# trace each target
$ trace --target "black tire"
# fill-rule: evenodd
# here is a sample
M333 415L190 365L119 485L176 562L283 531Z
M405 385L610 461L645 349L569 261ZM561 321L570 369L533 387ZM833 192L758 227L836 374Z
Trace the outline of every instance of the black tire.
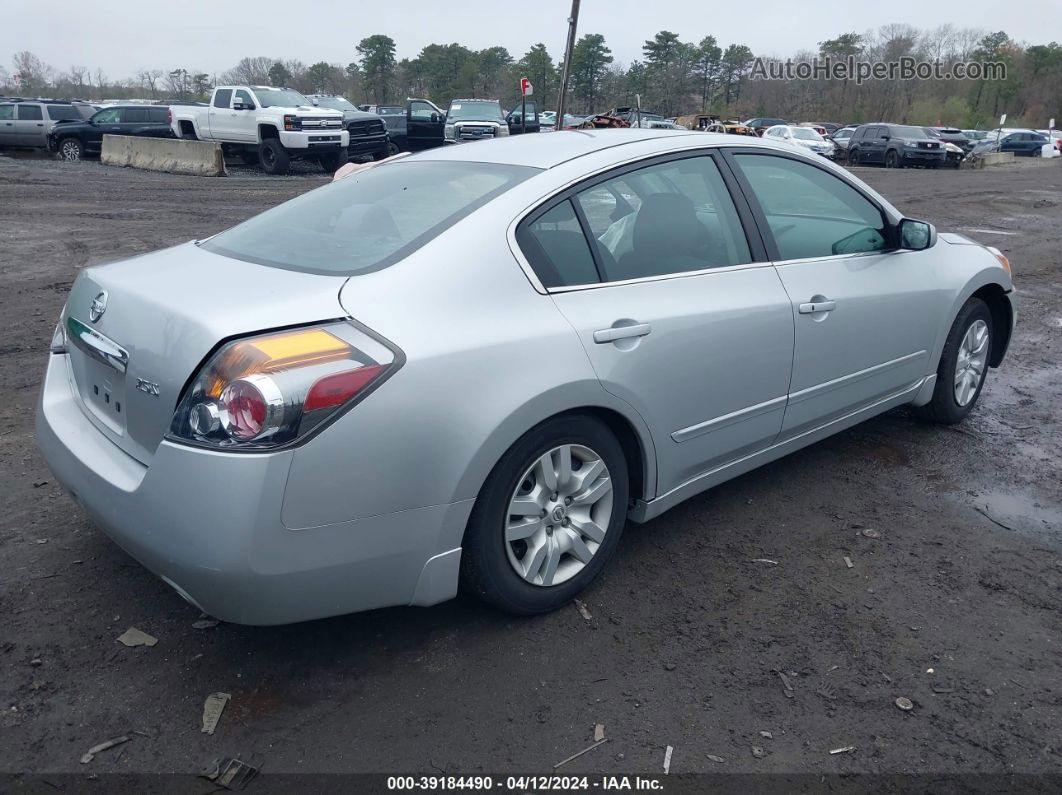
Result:
M239 151L239 156L241 160L245 165L252 166L259 164L259 153L256 149L244 148Z
M566 604L587 587L600 572L618 545L626 521L628 493L628 469L622 448L613 433L602 422L590 416L574 414L560 416L544 422L521 437L501 458L489 475L476 501L464 538L461 562L461 584L463 589L506 611L523 615L537 615L554 610ZM504 532L509 502L525 472L540 457L561 444L577 444L589 448L599 456L607 468L612 485L612 512L606 532L597 550L581 570L560 584L548 586L531 584L518 575L510 563Z
M399 153L400 151L399 147L394 143L389 141L387 149L387 157L389 157Z
M347 150L343 149L338 149L333 152L329 152L320 156L319 161L323 171L329 174L333 174L348 161Z
M859 165L859 153L858 149L853 150L849 149L850 150L846 150L845 155L846 161L848 165L855 166Z
M288 173L291 159L277 138L270 138L261 142L258 151L258 162L264 172L271 175L283 175Z
M966 405L959 405L955 395L955 379L960 347L966 332L978 321L984 321L988 330L988 345L987 352L990 357L994 332L991 313L987 305L979 298L971 298L961 308L947 336L937 371L937 378L932 399L927 405L912 409L915 416L928 421L944 424L957 424L970 413L976 404L984 384L988 369L987 360L972 397Z
M62 161L77 162L83 159L85 154L84 144L78 139L73 137L66 137L59 141L57 149L57 158Z
M886 168L898 168L902 167L899 161L899 158L895 150L889 150L886 154L884 164Z

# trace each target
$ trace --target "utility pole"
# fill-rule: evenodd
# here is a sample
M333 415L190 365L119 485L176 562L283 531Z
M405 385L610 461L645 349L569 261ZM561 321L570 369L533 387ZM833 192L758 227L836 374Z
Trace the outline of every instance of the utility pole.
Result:
M575 44L578 18L580 6L580 0L572 0L571 14L568 20L569 28L561 79L558 103L557 117L555 129L559 131L563 129L563 121L565 110L566 93L570 75L572 57Z

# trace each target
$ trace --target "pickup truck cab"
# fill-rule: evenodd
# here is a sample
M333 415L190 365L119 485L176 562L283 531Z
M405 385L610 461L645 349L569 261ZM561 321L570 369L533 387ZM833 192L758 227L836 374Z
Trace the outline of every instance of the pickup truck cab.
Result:
M447 110L444 127L444 143L451 144L509 136L509 127L498 100L475 99L453 99Z
M375 113L360 110L342 96L322 94L307 95L316 107L338 111L343 114L343 121L349 137L348 155L351 160L368 157L372 160L380 160L397 153L399 149L389 139L388 131L384 118Z
M220 142L227 153L238 153L247 164L258 163L266 173L279 175L287 172L294 159L316 160L326 172L333 172L346 162L349 139L342 112L315 107L310 99L293 89L264 86L231 85L215 87L208 106L172 106L172 130L180 138Z
M411 98L406 100L406 105L358 105L360 110L377 114L383 119L387 127L391 142L401 151L413 152L442 146L444 141L444 128L446 112L427 99Z

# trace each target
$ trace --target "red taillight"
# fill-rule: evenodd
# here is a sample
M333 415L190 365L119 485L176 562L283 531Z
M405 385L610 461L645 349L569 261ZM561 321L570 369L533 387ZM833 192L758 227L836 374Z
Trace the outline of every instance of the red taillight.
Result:
M236 439L243 440L253 439L261 434L264 428L267 412L267 404L260 390L248 382L242 380L231 383L223 390L220 400L224 428L229 435Z
M167 111L167 120L168 124L172 124L172 111L168 106Z
M312 385L308 392L303 405L305 411L310 411L337 406L351 399L385 369L382 365L370 365L354 370L338 373L321 378Z

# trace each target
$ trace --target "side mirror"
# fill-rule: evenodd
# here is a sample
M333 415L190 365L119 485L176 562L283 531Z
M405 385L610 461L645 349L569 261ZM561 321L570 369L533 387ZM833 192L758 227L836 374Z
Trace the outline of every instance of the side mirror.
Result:
M899 228L899 247L902 249L918 251L928 249L935 245L937 236L935 227L930 223L913 219L905 218L900 221Z
M434 112L432 112L430 116L430 121L433 123L438 123L440 120L438 114Z
M237 102L233 104L233 109L241 111L248 110L254 110L256 107L253 103L245 103Z
M887 142L891 139L891 136L887 135L883 135L881 139Z

